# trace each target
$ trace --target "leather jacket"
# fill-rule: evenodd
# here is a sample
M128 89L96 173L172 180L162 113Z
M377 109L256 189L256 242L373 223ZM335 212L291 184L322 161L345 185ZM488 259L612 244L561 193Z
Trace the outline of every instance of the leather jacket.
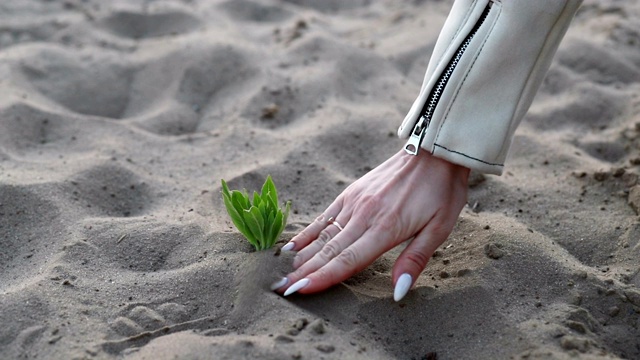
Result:
M582 0L456 0L435 45L420 92L398 131L400 137L409 139L404 149L415 154L420 147L443 159L484 173L501 174L514 132L527 111L549 67L554 54Z

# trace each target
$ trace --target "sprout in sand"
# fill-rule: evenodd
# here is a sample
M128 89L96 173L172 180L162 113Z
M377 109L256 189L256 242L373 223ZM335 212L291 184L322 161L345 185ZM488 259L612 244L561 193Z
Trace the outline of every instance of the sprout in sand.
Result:
M230 191L225 181L221 179L223 200L227 210L233 222L236 227L258 251L271 248L273 246L285 227L290 208L290 202L286 203L284 211L278 206L278 198L276 188L271 177L272 176L268 176L262 188L261 194L254 191L252 202L246 190L241 191L235 190Z

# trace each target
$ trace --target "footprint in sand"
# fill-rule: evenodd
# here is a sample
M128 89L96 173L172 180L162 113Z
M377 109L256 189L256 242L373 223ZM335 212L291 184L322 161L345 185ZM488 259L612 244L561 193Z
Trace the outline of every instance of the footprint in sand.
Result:
M149 13L122 10L113 13L100 21L100 26L114 34L123 37L135 39L145 39L186 34L199 29L202 25L201 21L193 15L184 12L176 11Z
M118 119L124 115L129 99L129 94L134 72L133 67L110 54L104 53L100 56L86 56L61 47L45 46L27 49L23 59L17 67L17 71L21 72L29 83L43 96L72 111L82 114Z
M153 331L169 325L181 323L185 322L189 320L189 315L185 306L175 303L165 303L155 309L145 306L136 306L126 312L121 316L115 319L110 325L113 330L118 334L122 336L131 337L147 331Z
M293 15L291 12L280 6L276 6L258 3L259 2L244 0L228 0L220 5L221 9L229 14L233 18L240 21L257 22L280 22L289 18Z
M587 142L583 143L577 146L593 157L603 161L611 163L615 163L626 157L628 152L625 146L625 144L619 141L615 142L599 141L592 142Z
M33 270L42 268L54 255L49 249L54 234L62 231L63 226L54 221L63 210L40 192L37 185L20 185L0 184L0 241L2 245L0 252L0 273L4 274L0 289L0 293L13 286L23 284L27 279L39 276L37 271L24 271L24 265Z
M159 135L170 136L188 134L216 129L224 122L237 121L231 117L221 115L236 111L235 106L241 106L245 97L244 93L253 89L260 72L259 67L251 53L240 46L228 44L215 44L191 51L187 54L176 52L144 65L137 74L133 87L137 91L129 106L129 113L134 116L132 123L145 130ZM226 107L222 104L233 98L234 107Z
M369 4L370 0L354 0L350 1L334 0L323 1L311 0L285 0L285 2L297 5L303 7L308 7L324 13L328 13L341 12L347 10L365 6Z
M87 147L76 140L79 133L79 126L75 120L23 103L13 105L0 111L0 116L3 120L0 124L0 141L4 144L4 148L8 154L18 157L33 155L48 162L57 157L61 147L69 150L70 146L75 152Z
M184 253L195 242L202 245L206 238L202 229L196 225L183 225L167 224L137 219L88 218L84 222L84 236L89 239L87 243L96 248L98 252L95 256L99 256L99 260L107 262L116 267L136 272L151 272L180 269L191 264L201 261L200 255L188 255ZM83 254L76 254L80 259Z
M145 214L153 202L154 195L149 185L135 173L125 167L111 161L106 163L92 166L71 177L70 181L64 183L63 185L68 195L89 213L98 216L121 217L130 217Z

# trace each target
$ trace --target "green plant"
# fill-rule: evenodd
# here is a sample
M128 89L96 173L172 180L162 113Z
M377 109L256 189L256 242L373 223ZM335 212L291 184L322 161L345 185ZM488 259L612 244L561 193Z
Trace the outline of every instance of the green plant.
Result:
M222 179L222 190L223 200L228 213L236 227L257 250L269 249L273 246L285 227L290 209L291 202L286 202L284 212L278 205L278 197L276 188L270 175L268 176L263 186L260 194L254 191L253 199L251 200L246 190L241 191L235 190L230 191L226 182Z

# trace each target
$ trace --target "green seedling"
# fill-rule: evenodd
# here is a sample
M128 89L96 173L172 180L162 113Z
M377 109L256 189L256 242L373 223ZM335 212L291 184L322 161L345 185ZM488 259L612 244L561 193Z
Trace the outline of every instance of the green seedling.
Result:
M268 176L263 186L260 194L254 190L252 201L246 190L241 191L235 190L230 191L226 182L222 179L222 190L223 200L228 213L236 227L258 251L271 248L281 234L286 225L291 203L286 202L284 212L278 205L278 197L276 188L270 175Z

